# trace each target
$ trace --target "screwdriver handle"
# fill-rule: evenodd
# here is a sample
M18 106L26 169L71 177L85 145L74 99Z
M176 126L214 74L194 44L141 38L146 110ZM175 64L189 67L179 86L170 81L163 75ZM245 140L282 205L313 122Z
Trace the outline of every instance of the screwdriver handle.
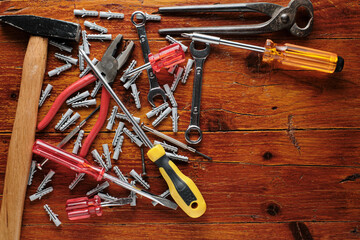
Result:
M282 67L294 69L314 70L327 73L340 72L342 71L344 64L344 59L336 54L334 53L319 50L295 45L287 43L283 45L279 45L268 39L265 45L265 49L263 57L263 61L265 62L274 64L275 67Z
M100 216L102 215L101 200L99 196L95 194L94 198L90 199L87 197L83 197L71 199L68 199L66 203L66 210L68 217L69 220L77 220L89 218L94 215Z
M158 73L162 68L169 68L177 64L181 63L185 61L185 54L180 44L179 43L175 43L170 45L169 45L159 50L159 51L156 55L151 53L148 55L149 61L153 70Z
M174 200L187 215L193 218L197 218L203 215L206 209L206 204L204 198L195 184L191 179L183 174L177 167L165 154L164 148L160 145L156 145L147 152L148 157L158 166L161 174L167 183L170 191L170 193Z
M87 160L76 155L71 153L66 152L59 148L51 145L41 140L37 139L34 144L32 151L33 153L56 162L74 171L81 173L85 173L94 177L99 182L103 177L105 170L104 168L100 168L89 164Z

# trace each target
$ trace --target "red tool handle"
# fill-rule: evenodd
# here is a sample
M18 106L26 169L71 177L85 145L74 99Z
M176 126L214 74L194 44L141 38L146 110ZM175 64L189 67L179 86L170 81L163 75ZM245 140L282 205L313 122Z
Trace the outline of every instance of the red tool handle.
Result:
M37 139L34 144L32 151L33 153L56 162L64 166L65 166L74 171L87 174L94 177L99 182L103 177L105 170L104 168L100 168L89 164L87 160L76 155L71 153L66 152L59 148L51 145L41 140Z
M90 199L86 197L75 198L73 199L68 199L66 203L66 210L68 217L69 220L76 220L89 218L93 215L101 216L102 214L101 204L101 200L99 196L95 195L93 199Z
M100 107L99 116L97 120L97 121L82 145L79 155L81 157L85 157L87 154L89 150L92 143L96 137L106 120L106 117L108 112L110 99L110 95L103 85L102 90L101 103Z
M83 77L65 89L56 99L49 111L40 123L38 124L37 129L39 130L43 130L51 121L54 117L61 106L66 100L69 96L70 96L75 92L81 89L91 83L97 80L95 76L91 74L87 74L87 75Z
M174 43L159 50L158 54L153 54L151 53L148 55L149 61L153 70L158 73L162 68L168 68L185 61L185 54L182 48L179 43Z

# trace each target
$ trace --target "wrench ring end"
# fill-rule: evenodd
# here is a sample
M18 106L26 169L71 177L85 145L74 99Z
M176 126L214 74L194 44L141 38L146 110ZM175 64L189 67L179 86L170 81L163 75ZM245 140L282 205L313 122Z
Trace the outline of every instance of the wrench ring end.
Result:
M190 144L199 144L197 143L201 142L202 138L202 132L200 128L201 127L199 127L195 125L190 125L185 132L185 137L186 141ZM192 140L190 139L190 135L191 131L196 131L199 135L198 139L194 140Z
M145 26L146 21L146 17L144 13L141 11L136 11L132 13L131 17L131 21L135 27L140 27ZM142 22L138 23L135 22L134 19L137 14L139 14L143 16Z

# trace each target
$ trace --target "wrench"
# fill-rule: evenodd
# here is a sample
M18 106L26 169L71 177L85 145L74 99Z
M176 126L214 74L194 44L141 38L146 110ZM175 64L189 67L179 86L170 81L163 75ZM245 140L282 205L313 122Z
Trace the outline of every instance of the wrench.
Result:
M131 19L131 21L136 28L138 33L145 63L148 63L149 61L148 55L151 53L147 37L145 28L146 18L144 13L140 11L136 11L132 14ZM160 95L162 96L164 102L166 102L166 95L164 90L160 88L157 78L155 74L152 69L153 68L148 68L147 71L150 87L150 89L148 95L148 100L152 107L156 107L153 100L154 97ZM142 22L138 23L136 23L134 19L137 14L143 15Z
M185 132L185 138L187 142L191 144L195 144L199 143L202 139L202 132L200 128L200 114L201 96L203 72L203 66L205 61L207 57L210 53L210 44L206 42L206 46L204 49L200 50L195 49L194 41L192 41L189 48L192 55L195 61L195 74L193 86L192 105L191 109L190 124ZM199 135L197 140L190 140L190 131L195 131Z

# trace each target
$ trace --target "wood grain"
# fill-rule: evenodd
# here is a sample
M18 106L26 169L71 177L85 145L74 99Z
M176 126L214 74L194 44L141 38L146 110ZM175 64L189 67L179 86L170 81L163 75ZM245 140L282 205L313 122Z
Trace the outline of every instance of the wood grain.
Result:
M190 219L180 210L175 211L158 206L153 207L147 199L139 198L137 207L103 208L103 216L75 222L68 220L64 208L66 199L82 196L98 184L88 176L72 192L67 188L75 174L53 163L49 163L43 170L36 172L32 186L27 189L24 209L21 239L114 239L119 237L133 239L166 239L170 237L176 239L294 239L290 223L300 222L305 224L313 239L359 239L359 179L339 183L348 177L359 173L360 137L359 118L360 94L360 65L358 60L360 44L360 6L357 1L313 1L315 20L312 33L305 39L295 38L286 31L258 36L225 36L224 38L261 46L268 37L278 43L286 42L337 53L346 60L343 72L331 75L307 71L276 70L261 64L261 56L250 52L223 46L212 46L212 51L205 63L202 98L201 127L204 132L203 140L196 149L212 157L213 161L209 162L197 155L181 150L180 154L189 156L190 163L177 163L180 169L194 180L207 202L207 212L200 219ZM157 0L131 1L79 1L30 2L26 1L4 1L0 3L0 11L5 14L31 14L76 22L82 25L86 19L108 28L113 37L121 32L125 39L135 40L134 58L142 65L143 61L136 30L130 21L131 13L139 9L150 14L162 6L218 3L218 1ZM0 24L0 100L0 195L4 189L4 176L8 149L19 91L23 57L25 53L28 36L16 29ZM195 14L191 15L163 15L161 23L148 22L146 27L151 50L156 51L169 43L158 33L158 28L256 23L268 19L258 14ZM179 107L179 133L172 133L170 117L161 123L157 129L184 142L184 133L190 121L193 71L186 85L179 84L175 94ZM142 106L140 110L136 109L132 96L121 85L118 77L112 87L131 112L149 126L154 119L147 119L145 115L151 108L146 98L149 87L147 76L144 72L137 82ZM54 86L51 96L39 110L38 121L42 119L62 90L78 79L80 71L74 65L71 70L53 78L45 77L43 88L49 83ZM119 161L113 162L128 176L131 169L141 172L140 150L125 137L124 146ZM97 18L81 18L73 16L73 10L83 8L90 10L121 12L125 14L125 20L108 20ZM64 104L47 129L37 133L36 137L54 144L59 143L71 129L64 133L56 132L54 126L68 107ZM37 201L30 202L29 196L35 192L43 177L51 169L56 171L53 181L54 192ZM151 191L157 194L162 193L167 187L156 166L146 159ZM101 145L112 141L118 120L112 131L106 130L104 126L92 146L101 152ZM100 59L110 42L91 41L91 58ZM46 72L64 64L53 57L57 49L49 46ZM57 228L52 224L43 208L45 202L52 208L62 222L61 227ZM106 192L119 197L128 197L128 191L112 185ZM173 77L163 70L158 77L160 85L173 83ZM84 127L85 135L89 133L97 118L96 114ZM268 0L286 7L288 0ZM92 109L78 109L83 119ZM77 55L77 44L68 43L74 47L73 58ZM71 151L75 138L64 149ZM179 38L186 46L190 43L187 39ZM233 3L233 0L225 0L220 3ZM83 90L92 90L93 84ZM158 139L149 134L151 140ZM34 156L37 161L41 161L40 157ZM89 154L88 159L94 164Z

